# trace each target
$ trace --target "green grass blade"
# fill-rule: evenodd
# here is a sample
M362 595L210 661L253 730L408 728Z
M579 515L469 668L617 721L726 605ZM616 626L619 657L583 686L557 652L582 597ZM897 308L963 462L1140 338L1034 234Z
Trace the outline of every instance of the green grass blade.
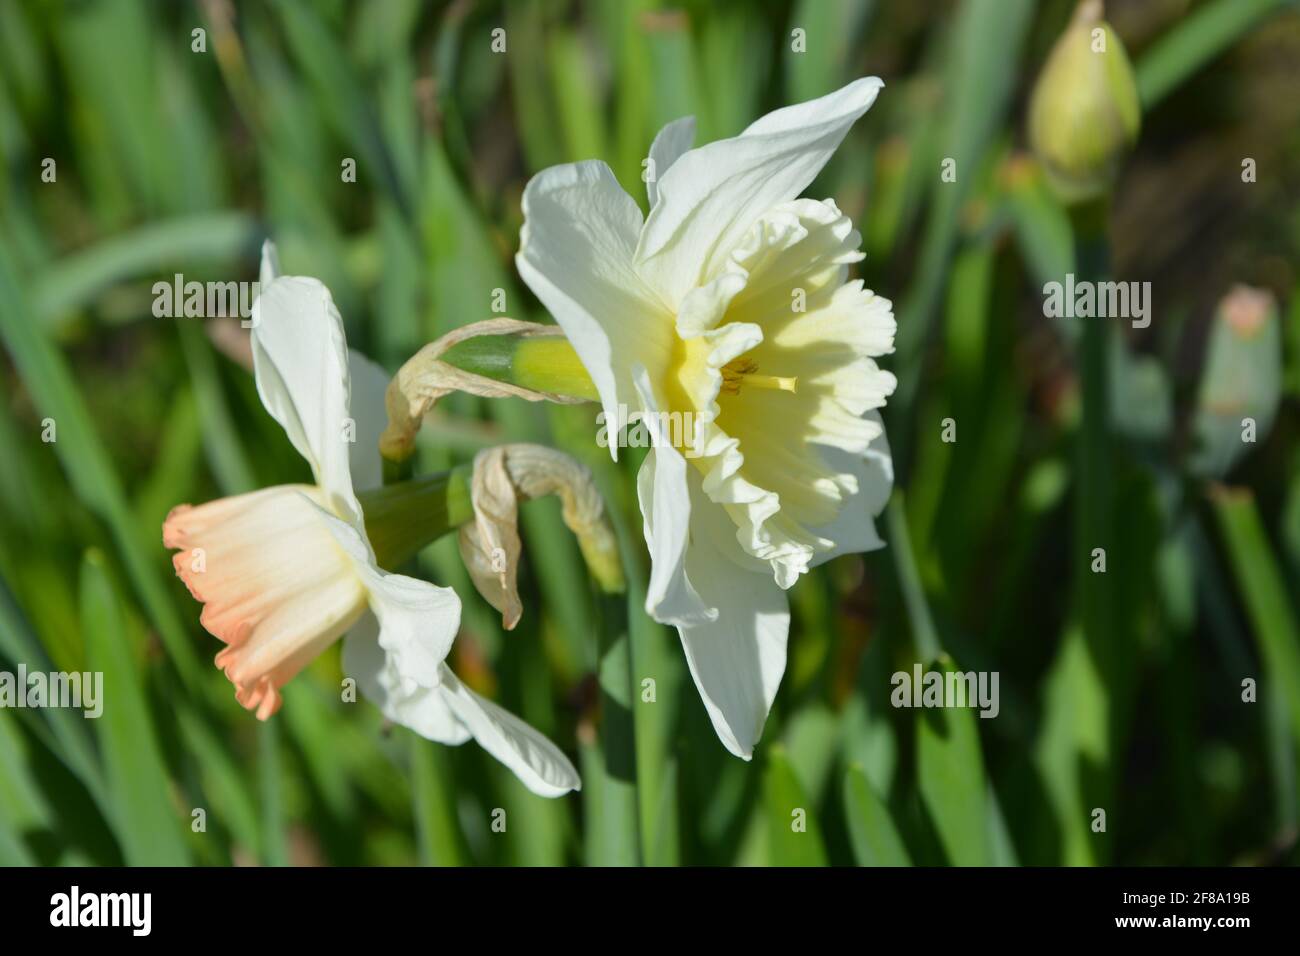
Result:
M280 742L280 727L273 721L260 722L257 729L258 751L258 775L261 816L261 841L264 864L270 866L286 866L288 862L288 850L281 773L282 746Z
M1135 75L1140 101L1146 110L1153 108L1194 74L1238 41L1267 17L1295 4L1294 0L1214 0L1201 6L1184 18L1149 49L1136 64Z
M767 823L769 863L776 866L825 866L827 862L826 850L815 810L791 763L784 747L778 744L770 748L763 776L763 810Z
M408 733L410 768L418 851L421 864L428 866L462 866L469 862L465 840L456 817L454 784L445 747L426 740L413 733Z
M165 768L137 661L128 636L128 626L102 555L90 550L83 559L81 583L81 612L89 669L103 674L103 712L95 725L104 761L105 773L114 810L113 823L127 865L181 866L189 861L178 813L171 796L171 783Z
M1222 489L1212 495L1213 505L1242 598L1255 635L1268 680L1274 691L1283 694L1291 717L1293 734L1300 740L1300 635L1294 610L1287 596L1288 588L1277 563L1252 495L1246 491Z
M945 115L952 119L939 144L941 157L956 161L956 181L942 182L939 168L934 169L932 201L915 278L899 309L895 367L917 370L936 306L941 300L949 259L958 234L959 212L977 179L985 154L997 135L999 121L1010 105L1019 66L1019 54L1035 5L1027 0L970 0L960 6L950 39L953 46L945 86ZM916 413L912 407L920 376L914 373L900 377L899 386L889 403L894 421ZM890 433L896 460L905 461L910 434L904 429Z
M119 480L110 463L110 459L95 430L91 414L79 392L66 361L29 318L31 314L17 282L5 245L0 241L0 336L13 358L42 415L53 419L57 427L55 449L77 496L109 526L133 584L180 675L192 692L201 686L202 680L198 659L162 581L160 567L163 552L160 541L154 547L147 545L137 526Z
M896 490L886 509L889 549L908 611L916 653L924 661L932 661L942 653L943 648L926 599L921 575L913 552L901 490Z
M634 705L629 643L625 610L618 596L605 596L599 601L605 612L597 630L602 646L597 678L601 696L599 732L600 747L598 760L588 762L600 778L592 798L600 801L599 817L601 828L591 848L595 856L587 862L599 865L637 865L641 858L638 822L634 725L631 709ZM588 779L584 773L584 788Z
M849 75L853 54L859 49L858 36L876 9L876 0L798 0L789 21L783 53L787 100L793 103L804 102L836 90L857 77ZM806 49L800 53L794 51L789 32L798 27L805 31Z
M157 221L105 240L60 259L36 278L31 297L38 317L55 329L107 288L126 280L157 275L177 263L225 264L256 251L258 232L253 218L244 212L222 211Z
M1095 865L1109 855L1105 835L1091 831L1095 810L1110 811L1105 796L1088 769L1109 766L1108 695L1095 662L1091 659L1084 635L1077 625L1070 625L1045 680L1044 698L1047 703L1036 747L1035 760L1055 818L1056 829L1061 838L1060 858L1052 862L1069 866Z
M25 709L20 711L37 737L83 784L104 810L110 802L84 720L69 711L57 708L43 710L45 721L41 721L34 711ZM49 658L29 629L9 590L8 584L0 576L0 653L14 662L25 662L30 669L49 670Z
M25 866L36 865L36 859L25 843L23 831L47 829L52 825L51 815L38 781L34 779L29 768L23 739L16 721L5 710L0 710L0 866Z
M895 826L887 806L876 793L862 768L856 765L849 768L844 781L844 802L854 857L861 866L911 866L912 862L905 845Z
M920 712L917 733L919 789L951 864L959 866L985 866L992 862L987 829L987 787L975 711L969 707L947 706ZM946 675L956 670L951 659L943 658L941 673Z
M200 773L201 791L206 802L200 806L206 811L209 840L217 826L229 833L230 840L226 848L237 859L242 851L246 858L261 858L261 838L256 800L251 790L246 767L238 765L218 732L207 725L192 707L183 705L177 708L176 717L181 740L195 761Z
M183 353L193 381L194 395L204 427L202 437L208 463L222 492L228 496L255 490L257 483L228 407L217 370L213 350L198 324L183 321L178 328Z

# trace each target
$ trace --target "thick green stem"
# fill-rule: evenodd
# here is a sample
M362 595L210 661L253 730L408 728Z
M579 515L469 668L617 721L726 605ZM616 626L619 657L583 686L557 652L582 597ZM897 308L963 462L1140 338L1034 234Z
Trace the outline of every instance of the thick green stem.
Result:
M1109 319L1087 318L1083 320L1079 357L1082 399L1082 419L1077 440L1077 480L1074 542L1075 592L1084 639L1094 667L1106 687L1118 687L1117 644L1118 636L1112 574L1124 574L1126 569L1107 565L1120 557L1115 526L1112 475L1116 462L1109 422L1110 391L1108 369L1111 328ZM1107 232L1108 204L1104 198L1071 208L1077 254L1076 282L1103 282L1110 268ZM1107 806L1113 794L1112 780L1106 776L1081 784L1087 806ZM1119 751L1118 730L1113 711L1108 708L1104 714L1107 757ZM1100 844L1096 855L1101 863L1110 855L1106 844Z
M1093 318L1084 320L1080 345L1080 366L1082 401L1082 421L1077 449L1079 486L1076 516L1077 582L1082 602L1082 621L1089 644L1102 667L1114 657L1110 652L1114 637L1112 589L1108 572L1093 571L1095 549L1101 548L1109 558L1114 545L1112 470L1115 466L1109 423L1109 352L1111 328L1108 320ZM1105 200L1074 207L1071 212L1077 251L1076 282L1101 282L1109 272L1109 252L1106 232L1107 210Z
M473 519L470 486L472 466L462 465L445 472L387 485L360 493L358 497L365 515L366 530L380 566L391 570L399 568L431 542Z

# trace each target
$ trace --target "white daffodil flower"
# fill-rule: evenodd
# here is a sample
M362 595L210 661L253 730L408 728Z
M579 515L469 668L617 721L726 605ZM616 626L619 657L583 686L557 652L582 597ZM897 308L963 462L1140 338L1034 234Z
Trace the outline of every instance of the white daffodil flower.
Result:
M577 772L558 748L526 723L466 688L444 662L459 628L461 603L453 590L380 569L368 537L357 493L381 484L378 437L385 424L384 397L388 376L376 365L347 347L341 318L326 287L314 278L279 276L274 247L268 242L263 251L260 295L253 308L252 339L256 385L262 402L312 468L315 485L282 485L171 511L162 528L165 547L179 549L173 564L195 598L205 604L200 623L227 645L215 660L235 686L238 701L265 721L281 706L280 688L344 633L343 669L388 718L442 744L460 744L473 737L535 793L552 797L580 787Z
M861 259L860 235L833 202L797 198L823 168L852 125L871 105L883 83L866 77L822 98L769 113L735 137L692 149L693 119L678 120L661 130L650 150L649 216L645 218L604 162L590 161L548 168L530 180L523 197L525 219L516 266L524 280L559 322L597 387L607 423L640 418L656 439L637 480L652 567L646 610L658 620L678 627L692 674L720 739L732 753L749 760L785 668L789 613L785 591L803 572L835 555L882 547L871 520L884 506L892 485L892 465L877 412L897 382L872 359L891 352L895 327L890 302L847 280L848 265Z

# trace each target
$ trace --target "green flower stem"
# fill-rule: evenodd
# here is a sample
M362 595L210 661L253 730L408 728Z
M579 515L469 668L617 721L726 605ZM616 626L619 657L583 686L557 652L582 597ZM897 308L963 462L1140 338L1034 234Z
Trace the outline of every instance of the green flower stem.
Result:
M483 335L465 340L452 347L440 356L440 360L464 371L536 391L562 395L592 401L599 400L598 392L572 345L564 337L505 335Z
M1089 643L1101 662L1113 659L1113 655L1103 652L1114 636L1112 591L1108 574L1092 572L1092 549L1103 547L1110 556L1114 545L1112 472L1114 464L1109 421L1109 383L1108 364L1110 324L1103 319L1084 320L1080 348L1080 365L1082 400L1082 418L1078 449L1079 484L1076 517L1077 579L1082 604L1083 624ZM1076 267L1077 281L1099 282L1105 280L1109 269L1109 251L1106 229L1108 210L1104 199L1071 207L1078 259Z
M1073 555L1075 592L1084 640L1105 687L1118 687L1118 657L1114 575L1126 573L1123 567L1108 566L1105 571L1093 571L1094 549L1101 548L1112 563L1121 557L1115 523L1112 474L1117 464L1109 420L1110 389L1108 359L1112 329L1108 319L1084 319L1079 349L1082 401L1082 419L1076 447L1077 461ZM1104 197L1071 207L1070 214L1075 237L1077 281L1104 282L1109 271L1108 198ZM1117 752L1119 731L1110 705L1104 704L1106 760L1103 766L1110 767L1109 755ZM1108 800L1112 792L1113 782L1108 773L1094 783L1100 801ZM1097 850L1097 862L1105 863L1109 855L1105 844Z
M380 566L390 570L400 568L428 544L473 519L470 485L472 465L465 464L449 471L398 482L360 493L358 497L365 515L366 529Z
M935 661L944 651L925 594L920 571L914 557L902 489L896 488L886 509L886 520L889 532L889 548L895 567L903 597L913 629L914 651L925 662Z

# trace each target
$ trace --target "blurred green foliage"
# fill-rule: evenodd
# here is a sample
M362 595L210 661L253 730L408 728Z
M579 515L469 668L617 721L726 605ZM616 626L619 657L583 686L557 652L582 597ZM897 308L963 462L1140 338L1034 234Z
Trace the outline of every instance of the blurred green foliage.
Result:
M1300 15L1288 0L1113 0L1107 15L1132 56L1145 111L1142 136L1113 194L1106 255L1113 278L1153 283L1154 319L1144 331L1116 323L1095 352L1099 398L1081 391L1081 321L1044 318L1040 287L1093 261L1023 147L1025 106L1037 71L1072 12L1069 0L774 0L770 2L295 0L0 0L0 383L0 669L104 670L108 700L98 722L71 711L0 709L0 863L661 864L1198 864L1296 862L1300 725L1300 426L1294 413L1300 393ZM661 123L694 113L701 142L734 134L764 112L879 73L887 87L811 192L834 197L863 231L866 284L894 301L900 324L888 425L900 482L881 525L887 550L840 558L795 586L789 669L753 764L731 758L716 741L672 633L643 615L645 557L631 481L638 455L615 466L594 443L594 409L449 400L420 435L420 470L434 470L504 438L554 443L591 465L612 508L633 582L626 602L598 598L550 499L524 508L524 621L508 636L472 588L449 539L420 555L422 573L460 592L466 611L453 662L460 674L577 754L584 791L556 802L534 797L477 747L444 748L384 724L373 706L340 702L337 651L289 684L282 713L259 726L205 659L217 650L161 547L160 522L170 506L305 477L301 461L258 402L232 321L153 318L155 280L254 280L260 240L275 238L286 272L318 276L334 291L354 345L391 368L446 329L487 317L493 289L505 289L511 316L546 320L512 272L523 184L549 164L602 157L639 201L641 160ZM914 664L1001 673L999 717L891 708L890 675ZM1236 282L1267 289L1282 306L1248 345L1214 324L1216 305ZM1234 423L1204 424L1210 409L1262 408L1255 443L1214 453ZM1105 523L1105 586L1089 581L1098 523ZM507 810L506 833L491 829L494 808Z

